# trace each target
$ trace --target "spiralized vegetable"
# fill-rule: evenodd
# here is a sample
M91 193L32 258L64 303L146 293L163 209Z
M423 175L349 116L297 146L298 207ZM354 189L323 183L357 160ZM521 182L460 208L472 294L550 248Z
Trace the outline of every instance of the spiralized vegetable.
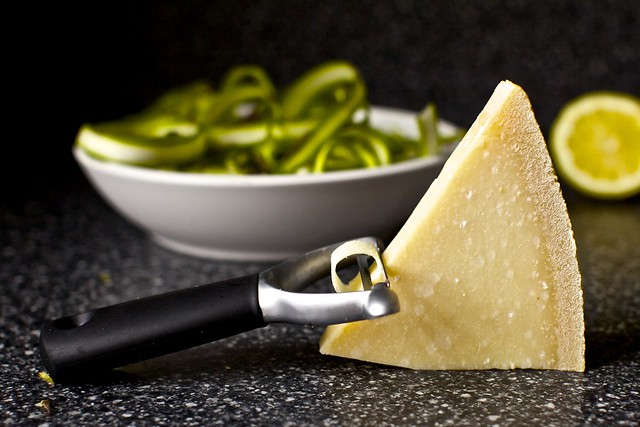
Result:
M420 137L413 139L402 135L383 132L370 126L366 86L358 70L350 63L343 61L330 61L311 69L279 93L265 71L261 67L245 65L233 68L224 76L217 91L207 82L199 81L167 92L142 112L117 121L82 125L76 139L76 145L91 155L102 160L180 171L210 173L263 174L320 173L331 171L380 166L437 153L440 147L461 137L460 133L444 137L438 133L436 107L431 103L416 117Z

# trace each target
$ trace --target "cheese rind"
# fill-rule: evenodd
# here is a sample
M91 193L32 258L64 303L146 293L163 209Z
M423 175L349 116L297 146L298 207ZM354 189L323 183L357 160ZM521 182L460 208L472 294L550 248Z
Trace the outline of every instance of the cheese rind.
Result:
M489 101L403 227L384 252L383 257L392 285L400 300L401 311L397 314L376 320L329 326L322 337L320 351L327 354L416 369L495 369L534 368L584 371L584 330L581 282L572 230L565 204L545 143L525 92L518 85L505 81L500 83Z

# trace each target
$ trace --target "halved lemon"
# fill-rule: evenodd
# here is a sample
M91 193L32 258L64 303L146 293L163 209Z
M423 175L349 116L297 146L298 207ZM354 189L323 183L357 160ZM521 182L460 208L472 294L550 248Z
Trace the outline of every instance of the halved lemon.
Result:
M567 104L561 109L552 126L550 136L550 151L559 175L577 190L590 196L602 199L623 199L640 193L640 99L631 95L615 92L591 92L578 97Z

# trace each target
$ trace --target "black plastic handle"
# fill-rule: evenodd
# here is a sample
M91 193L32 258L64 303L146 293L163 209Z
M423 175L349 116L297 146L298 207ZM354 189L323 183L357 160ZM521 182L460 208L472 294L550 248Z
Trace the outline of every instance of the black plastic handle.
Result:
M199 286L127 302L47 322L43 326L40 337L40 350L44 364L49 374L57 381L69 381L103 374L110 369L185 349L261 327L266 326L258 300L258 274Z

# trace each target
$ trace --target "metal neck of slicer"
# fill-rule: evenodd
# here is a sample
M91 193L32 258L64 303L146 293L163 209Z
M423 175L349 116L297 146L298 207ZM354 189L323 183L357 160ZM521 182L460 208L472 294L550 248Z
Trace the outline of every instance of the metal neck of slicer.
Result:
M325 325L377 318L398 312L400 308L397 296L392 290L380 255L382 244L378 239L368 237L356 240L358 249L355 254L349 244L355 241L325 247L308 253L276 266L260 274L258 297L264 320L268 323L282 322L302 324ZM337 266L342 261L357 263L362 286L348 290L343 283L337 283ZM299 292L332 272L332 280L338 293L309 293ZM372 284L370 269L367 261L373 257L381 279Z

